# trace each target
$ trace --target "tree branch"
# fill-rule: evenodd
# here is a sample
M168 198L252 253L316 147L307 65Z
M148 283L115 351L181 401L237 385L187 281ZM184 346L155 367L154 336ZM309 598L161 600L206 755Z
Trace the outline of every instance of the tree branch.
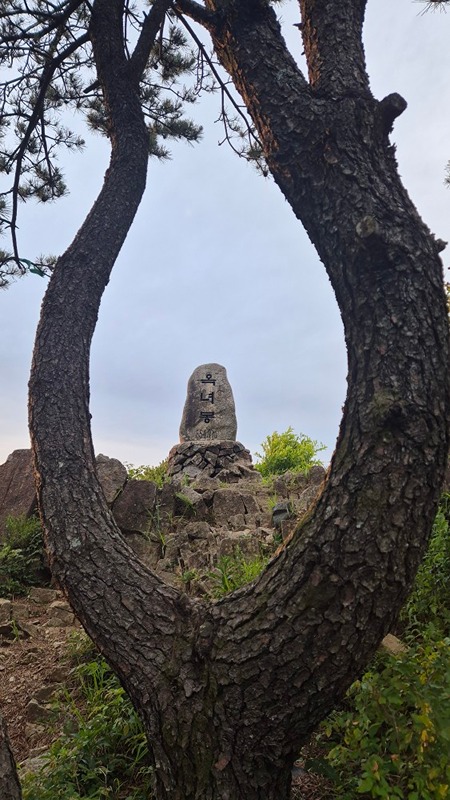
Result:
M155 0L150 11L146 16L135 48L129 62L130 74L134 80L139 81L146 67L150 53L167 11L172 4L173 0Z
M67 3L63 13L56 15L47 15L39 14L38 11L28 11L30 15L34 14L46 18L50 18L51 22L45 27L33 32L33 28L39 23L37 21L19 33L11 36L6 35L2 36L2 44L13 43L24 39L28 40L33 39L39 39L52 31L66 21L73 12L83 4L84 0L73 0ZM20 10L13 13L19 15ZM64 8L64 4L61 4L60 8Z
M14 255L18 267L23 273L23 268L20 262L17 239L17 232L18 194L23 160L27 149L30 138L42 114L46 93L56 70L68 56L72 55L81 45L89 41L89 35L86 33L73 42L44 68L37 97L34 106L27 128L16 154L16 164L14 175L12 198L11 233Z
M179 20L187 30L197 46L211 71L217 81L222 93L222 98L225 96L237 113L242 119L248 132L249 138L253 138L255 144L261 146L259 139L250 127L247 117L233 96L220 74L216 68L205 47L190 24L186 21L183 15L176 9L173 10ZM226 129L226 138L237 155L242 155L232 144ZM226 126L226 114L224 106L224 102L222 102L222 117Z
M218 14L206 8L194 0L177 0L176 5L179 10L204 27L210 30L218 23Z
M301 29L311 85L313 89L329 96L335 97L352 93L369 93L369 81L365 66L364 52L362 42L362 30L365 8L367 0L336 0L330 3L321 3L314 0L299 0L302 17L302 25Z

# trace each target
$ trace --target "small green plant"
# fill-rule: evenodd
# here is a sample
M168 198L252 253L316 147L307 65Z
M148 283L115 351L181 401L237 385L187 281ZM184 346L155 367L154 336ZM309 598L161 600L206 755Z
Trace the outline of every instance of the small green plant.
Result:
M76 666L95 660L98 656L98 651L94 643L85 631L76 629L70 632L66 639L66 655L71 665Z
M168 460L166 459L156 466L144 465L135 466L131 464L126 464L128 476L130 479L139 480L145 480L154 482L160 489L168 479Z
M450 748L450 639L414 646L401 656L380 655L362 679L354 683L349 691L345 709L332 714L321 726L321 739L333 745L326 755L326 760L334 772L336 783L334 795L342 800L357 800L357 797L414 800L443 800L450 796L450 763L448 759Z
M146 738L140 721L124 690L104 660L98 659L80 665L74 670L75 682L72 690L67 692L63 702L64 714L70 713L71 723L51 748L46 758L46 763L39 772L26 775L22 778L23 800L99 800L104 797L113 800L148 800L152 795L152 777Z
M180 505L183 511L182 513L189 512L195 513L195 507L192 501L187 495L180 491L175 493L175 498L179 501L179 505Z
M183 572L181 576L182 581L187 584L197 579L198 577L198 571L194 568L190 569L188 569Z
M0 596L7 597L26 594L27 590L30 586L46 585L49 581L50 574L44 563L44 547L41 523L36 516L27 517L23 515L18 517L9 516L5 522L6 535L0 550Z
M275 493L268 498L268 507L270 511L273 511L274 507L279 503L279 498Z
M313 465L321 464L320 460L316 458L318 452L324 450L325 446L302 434L297 435L290 426L286 431L280 434L276 431L267 437L261 445L263 454L257 453L255 455L259 461L255 462L255 467L265 479L273 475L282 474L287 471L300 472L307 474Z
M232 591L250 582L260 574L268 563L268 556L262 555L258 555L247 560L238 546L232 555L227 555L220 557L215 568L207 574L212 583L212 596L217 599Z
M435 520L427 551L417 574L413 590L402 612L402 619L406 624L408 633L416 636L425 627L434 627L441 636L450 636L450 532L449 528L450 510L450 493L444 493Z

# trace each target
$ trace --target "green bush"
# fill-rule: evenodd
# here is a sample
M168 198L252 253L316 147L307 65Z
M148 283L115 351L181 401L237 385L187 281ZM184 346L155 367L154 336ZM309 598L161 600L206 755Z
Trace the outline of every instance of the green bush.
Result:
M450 532L449 528L450 508L450 493L444 493L435 520L427 551L417 574L413 590L402 612L401 619L407 624L407 631L409 635L420 635L420 631L426 627L434 627L438 636L450 636Z
M127 695L104 660L100 659L79 665L75 670L76 684L60 704L65 716L69 713L71 718L66 730L51 747L40 772L27 774L22 778L23 800L98 800L105 798L112 800L149 800L151 796L152 777L146 738L140 721Z
M307 474L313 465L323 463L316 456L318 452L324 450L325 446L302 434L297 435L290 426L286 431L280 434L276 431L267 437L261 445L263 452L254 454L260 460L255 463L255 468L266 478L272 475L278 475L287 471L300 472Z
M450 750L450 639L414 646L398 658L391 655L379 656L364 677L352 685L347 698L347 709L333 713L321 726L321 738L335 744L325 756L334 771L336 796L343 800L355 800L359 797L412 800L443 800L449 796L450 776L450 763L448 757Z
M127 471L129 479L153 481L160 489L167 480L168 476L167 472L168 468L168 460L166 459L156 466L143 465L135 466L131 464L127 464Z
M7 597L26 594L28 588L32 586L49 584L50 574L44 563L44 548L41 523L37 517L33 516L27 518L23 515L18 517L9 516L6 521L6 535L0 550L0 596Z

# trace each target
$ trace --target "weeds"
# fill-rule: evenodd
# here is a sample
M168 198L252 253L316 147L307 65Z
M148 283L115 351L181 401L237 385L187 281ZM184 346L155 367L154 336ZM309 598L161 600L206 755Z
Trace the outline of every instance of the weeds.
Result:
M74 671L74 686L66 695L63 702L64 713L69 715L69 723L61 736L51 747L44 766L38 773L26 775L22 780L24 800L99 800L104 797L113 800L148 800L152 795L152 775L146 738L140 721L123 688L104 660L99 658L77 666Z
M241 550L237 547L232 555L226 555L219 558L216 566L208 575L212 583L212 596L217 599L228 593L233 591L250 582L262 572L269 560L268 556L260 555L254 557L246 560Z
M450 510L450 493L444 493L438 512L436 516L427 552L417 574L413 590L402 612L402 620L406 623L409 636L418 636L424 627L432 627L436 628L435 635L450 636L450 532L449 528Z
M48 585L50 574L44 563L44 547L42 529L39 519L33 516L27 518L23 515L19 517L9 516L6 521L6 537L0 549L0 596L8 597L26 594L28 588L31 586Z

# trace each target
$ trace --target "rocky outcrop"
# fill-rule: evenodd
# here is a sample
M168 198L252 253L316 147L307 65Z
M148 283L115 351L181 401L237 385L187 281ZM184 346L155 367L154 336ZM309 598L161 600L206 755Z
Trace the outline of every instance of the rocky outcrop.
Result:
M14 450L8 457L5 463L0 466L0 542L6 537L6 521L9 516L16 517L28 517L35 513L37 507L32 455L31 449ZM124 486L127 480L127 471L125 467L119 460L99 454L96 459L96 467L98 477L108 503L112 504Z
M111 505L122 490L127 480L127 471L125 466L117 459L108 457L100 453L96 458L96 466L97 476L104 492L107 503Z
M36 496L31 453L31 449L21 449L11 452L4 464L0 465L0 541L4 538L6 521L9 516L17 517L23 515L27 517L36 510Z
M241 443L231 440L214 442L186 442L172 448L169 458L169 479L160 487L151 481L127 480L126 468L117 460L101 455L97 457L97 473L116 522L129 544L145 562L168 582L192 590L193 580L186 581L185 576L196 574L195 591L208 592L208 576L222 558L238 552L245 557L268 555L294 531L300 517L316 496L325 474L323 467L313 467L308 477L293 472L274 478L269 485L264 484L259 473L253 466L249 451ZM4 466L3 474L16 481L21 490L4 492L4 516L15 511L29 515L35 508L31 466L31 451L14 451ZM73 623L70 611L49 599L53 613L46 625L55 626ZM0 608L0 619L6 615L4 635L12 632L7 606ZM16 499L15 505L9 505L9 498ZM25 626L22 633L28 635Z
M270 485L264 485L255 470L250 471L253 480L246 475L230 484L202 473L195 479L189 479L183 471L173 476L159 489L155 484L130 480L112 507L116 521L132 547L137 550L141 558L167 582L197 594L208 594L211 588L211 575L223 558L237 554L245 558L268 556L277 548L281 540L289 537L311 501L315 498L325 474L323 468L315 469L311 480L293 473L274 479ZM287 513L273 513L279 503ZM133 484L145 484L140 489Z

